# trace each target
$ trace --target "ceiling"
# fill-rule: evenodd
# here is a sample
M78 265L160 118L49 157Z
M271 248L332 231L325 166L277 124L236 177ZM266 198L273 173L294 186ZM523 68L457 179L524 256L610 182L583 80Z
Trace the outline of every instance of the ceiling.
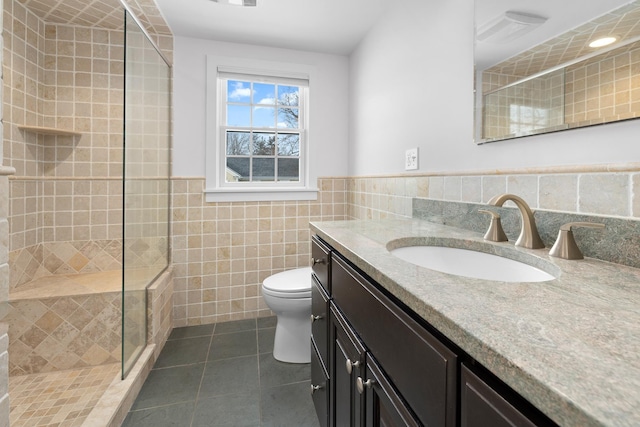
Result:
M175 35L197 38L336 54L349 54L382 15L387 6L394 2L386 0L257 0L257 7L242 7L227 5L209 0L155 0Z

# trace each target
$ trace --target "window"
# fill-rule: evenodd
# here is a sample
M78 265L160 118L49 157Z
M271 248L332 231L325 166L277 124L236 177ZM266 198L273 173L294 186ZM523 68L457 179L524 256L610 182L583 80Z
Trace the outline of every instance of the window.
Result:
M317 189L309 187L308 166L308 107L309 79L308 74L284 69L269 71L277 68L254 69L220 64L219 59L208 57L207 178L207 201L300 200L311 200L317 198Z
M221 137L224 146L226 161L225 184L238 183L301 183L301 146L304 142L304 92L303 87L285 83L271 83L266 79L258 81L227 77L221 79L223 105L221 109L222 114Z

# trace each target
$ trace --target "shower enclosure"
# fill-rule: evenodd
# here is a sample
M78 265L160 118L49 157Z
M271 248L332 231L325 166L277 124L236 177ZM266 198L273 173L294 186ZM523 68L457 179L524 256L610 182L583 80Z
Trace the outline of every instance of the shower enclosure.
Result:
M129 11L125 11L125 58L123 192L122 338L122 374L124 379L147 343L147 300L146 289L169 265L169 229L170 153L171 117L170 112L171 70L168 62Z

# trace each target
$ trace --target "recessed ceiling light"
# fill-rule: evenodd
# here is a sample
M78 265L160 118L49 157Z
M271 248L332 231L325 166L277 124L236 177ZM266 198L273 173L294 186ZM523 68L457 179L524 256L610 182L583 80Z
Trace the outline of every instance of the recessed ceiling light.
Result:
M246 6L248 7L257 6L257 0L211 0L213 1L221 4L225 4L237 6Z
M589 42L589 47L596 48L606 46L611 44L617 41L617 38L613 36L606 36L608 37L603 37L595 40L590 43Z

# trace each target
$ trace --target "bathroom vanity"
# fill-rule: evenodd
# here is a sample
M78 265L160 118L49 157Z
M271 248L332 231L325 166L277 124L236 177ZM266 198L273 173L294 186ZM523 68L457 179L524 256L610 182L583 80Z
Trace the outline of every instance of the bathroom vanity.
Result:
M637 306L640 296L640 272L636 269L593 260L576 262L549 258L547 250L514 248L512 243L487 244L477 233L416 220L313 222L312 262L313 266L312 347L312 394L321 426L512 426L565 426L640 425L639 400L640 366L636 328L640 321ZM514 283L474 279L441 273L411 264L392 256L389 249L419 244L454 244L528 260L551 272L557 279L538 283Z

